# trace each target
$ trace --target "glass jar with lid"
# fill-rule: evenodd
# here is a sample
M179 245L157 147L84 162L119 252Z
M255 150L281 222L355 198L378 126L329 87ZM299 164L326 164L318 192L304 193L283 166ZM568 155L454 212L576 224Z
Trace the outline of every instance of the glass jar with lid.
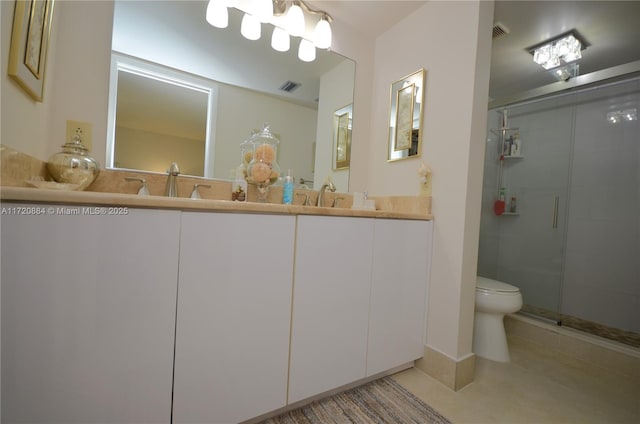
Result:
M269 124L265 123L262 130L252 135L249 141L252 146L252 157L247 169L247 182L256 185L258 192L258 200L262 202L266 202L268 197L268 192L269 186L277 181L280 176L280 169L277 161L277 157L279 141L270 131Z
M241 152L240 164L236 171L236 179L240 178L246 180L248 176L248 171L249 165L253 158L254 145L251 139L258 131L253 130L250 134L249 138L240 143L240 154Z
M62 151L54 154L49 159L46 165L48 171L52 178L58 183L71 184L75 190L84 190L93 182L99 173L100 169L99 162L89 154L88 149L84 145L81 138L82 134L81 130L76 130L71 140L62 146Z

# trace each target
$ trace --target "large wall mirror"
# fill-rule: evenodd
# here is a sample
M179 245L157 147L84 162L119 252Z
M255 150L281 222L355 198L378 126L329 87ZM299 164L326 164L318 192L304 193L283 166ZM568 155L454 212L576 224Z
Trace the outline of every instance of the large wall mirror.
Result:
M205 20L207 1L115 1L113 40L114 62L112 66L109 135L107 150L107 167L137 169L145 169L151 161L143 157L161 151L161 144L168 144L165 135L154 136L148 123L143 138L139 129L130 130L142 120L139 111L155 109L161 102L159 92L166 92L174 105L182 98L193 98L201 106L206 103L207 109L184 112L191 107L184 104L174 116L193 117L200 127L177 137L183 159L166 159L177 154L175 150L156 160L155 168L146 170L164 172L172 161L177 161L183 173L221 179L229 179L240 162L239 144L266 121L281 140L278 159L281 169L292 169L297 180L320 183L330 174L338 183L338 191L348 191L348 168L333 170L333 113L344 105L353 103L354 61L330 51L318 50L316 61L305 63L296 58L299 39L292 39L290 52L277 52L270 47L272 27L262 23L262 38L257 41L246 40L240 34L242 12L230 8L229 28L223 29L213 28ZM134 115L127 117L119 99L128 99L137 105L128 108ZM120 148L120 135L129 135L128 144L135 137L135 147ZM134 73L121 63L123 58L137 62ZM189 159L197 150L202 156L199 161ZM140 64L148 64L152 71L140 71ZM139 84L152 91L141 94ZM154 105L144 106L143 99L149 99ZM153 89L164 84L171 88ZM176 89L184 90L181 95L175 93ZM160 76L162 68L168 76Z
M424 102L425 70L421 69L391 84L390 93L390 102L388 148L388 161L394 161L404 159L415 158L420 156L423 133L423 113L422 106Z

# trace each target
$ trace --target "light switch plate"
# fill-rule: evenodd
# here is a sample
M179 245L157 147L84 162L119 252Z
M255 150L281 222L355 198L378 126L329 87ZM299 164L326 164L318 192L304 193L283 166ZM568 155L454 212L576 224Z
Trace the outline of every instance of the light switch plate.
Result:
M68 120L66 122L66 136L65 143L72 141L74 136L76 133L80 135L83 144L90 152L92 149L92 124L87 122Z

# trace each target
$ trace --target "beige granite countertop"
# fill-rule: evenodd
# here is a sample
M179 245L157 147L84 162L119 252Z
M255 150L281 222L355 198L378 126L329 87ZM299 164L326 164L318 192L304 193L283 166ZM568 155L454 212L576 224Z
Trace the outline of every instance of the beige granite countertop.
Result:
M427 213L406 212L405 204L412 203L412 197L397 197L397 203L393 197L376 197L376 207L388 206L389 210L382 209L374 210L365 210L336 207L337 208L269 203L247 202L236 202L228 200L213 200L209 199L195 200L187 198L170 198L162 196L140 196L133 194L124 194L86 191L71 191L3 186L0 190L0 198L3 202L14 201L33 203L51 203L73 205L90 205L144 208L241 213L257 213L303 215L314 215L385 218L423 220L432 220L433 216Z
M167 175L140 171L102 169L94 182L84 191L32 188L32 180L51 180L44 162L0 143L0 200L34 203L50 203L74 205L114 206L143 208L250 213L388 218L422 220L431 220L431 197L419 196L369 196L374 200L376 210L351 209L353 198L352 193L326 192L325 199L328 205L335 204L339 207L302 206L306 195L312 204L316 203L318 190L295 188L294 205L281 204L282 187L272 186L269 191L268 203L259 203L255 186L249 185L247 189L248 202L231 202L231 181L180 175L177 182L179 198L170 198L159 195L164 192ZM151 196L137 196L139 183L126 182L126 177L144 178L147 183ZM188 197L195 184L207 184L199 190L202 200L193 200Z

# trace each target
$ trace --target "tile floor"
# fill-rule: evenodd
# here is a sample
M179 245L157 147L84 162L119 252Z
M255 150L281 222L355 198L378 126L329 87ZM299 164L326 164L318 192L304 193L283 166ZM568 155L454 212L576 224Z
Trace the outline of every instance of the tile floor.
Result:
M513 335L509 340L510 350L512 359L510 363L498 363L476 357L476 372L474 382L457 392L452 391L437 381L415 368L398 373L394 377L398 382L441 413L455 424L472 423L545 424L549 423L640 424L640 382L637 376L615 374L541 345Z

